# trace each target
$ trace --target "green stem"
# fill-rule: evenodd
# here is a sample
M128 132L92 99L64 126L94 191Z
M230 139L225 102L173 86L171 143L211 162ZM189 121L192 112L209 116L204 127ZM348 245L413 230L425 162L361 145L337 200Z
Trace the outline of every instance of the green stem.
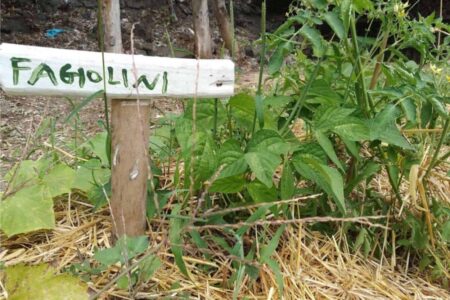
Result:
M261 34L262 46L260 56L260 67L259 74L257 91L257 95L261 95L262 91L262 85L263 77L264 65L266 50L266 2L265 0L262 2L261 21ZM252 134L254 133L256 125L257 111L257 106L255 101L255 111L253 121L252 130Z
M427 178L432 169L436 166L439 161L438 162L438 158L439 152L447 135L449 127L450 121L450 117L448 117L445 122L441 137L436 148L431 161L427 170L424 176L424 178Z
M213 135L214 139L217 139L217 133L218 115L218 101L220 101L216 98L215 100L214 98L214 120Z
M356 65L357 69L356 71L358 82L356 85L356 89L358 101L361 108L367 117L368 116L374 112L374 106L370 95L368 95L364 79L363 67L360 55L359 46L357 40L357 35L354 14L350 20L351 34L351 38L355 54Z

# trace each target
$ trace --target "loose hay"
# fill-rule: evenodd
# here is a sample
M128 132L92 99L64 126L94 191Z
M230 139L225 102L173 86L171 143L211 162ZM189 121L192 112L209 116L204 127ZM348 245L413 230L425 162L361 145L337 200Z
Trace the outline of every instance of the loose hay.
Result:
M274 258L278 261L284 277L284 299L450 299L449 292L422 279L417 271L410 269L407 274L386 262L382 263L373 259L367 259L348 250L344 239L337 234L330 238L309 230L302 226L292 225L284 233ZM46 262L62 271L72 264L87 260L93 262L95 248L111 247L111 226L108 208L94 213L90 205L85 203L73 193L70 197L70 207L68 199L59 199L55 205L57 223L54 230L16 236L8 239L3 235L0 256L0 260L7 266L23 263L34 264ZM176 299L188 295L188 299L232 299L233 287L227 283L232 271L232 258L222 250L213 248L209 249L215 258L213 261L206 260L200 251L192 245L187 244L185 250L185 261L190 274L190 279L182 275L174 263L168 244L164 242L167 227L154 225L162 223L154 219L149 250L158 248L157 254L163 263L161 268L147 284L138 286L132 295L127 291L117 289L114 285L101 294L100 299L158 299L165 297ZM245 296L249 299L279 299L275 275L267 266L260 266L260 278L255 282L246 277L241 287L240 298ZM114 266L99 276L94 276L89 284L91 296L96 294L121 271L118 266ZM209 273L202 271L201 267L206 265L212 268Z

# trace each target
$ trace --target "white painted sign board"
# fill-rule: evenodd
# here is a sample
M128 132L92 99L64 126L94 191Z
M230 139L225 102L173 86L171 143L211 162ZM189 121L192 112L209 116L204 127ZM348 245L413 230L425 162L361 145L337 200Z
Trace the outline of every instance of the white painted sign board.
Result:
M232 61L221 59L188 59L144 56L109 53L104 53L105 64L102 63L102 54L98 52L81 51L11 44L3 43L0 47L0 86L7 94L18 95L67 96L88 96L103 89L106 80L106 93L109 98L118 99L146 99L157 96L178 97L208 97L215 98L231 96L234 91L234 65Z

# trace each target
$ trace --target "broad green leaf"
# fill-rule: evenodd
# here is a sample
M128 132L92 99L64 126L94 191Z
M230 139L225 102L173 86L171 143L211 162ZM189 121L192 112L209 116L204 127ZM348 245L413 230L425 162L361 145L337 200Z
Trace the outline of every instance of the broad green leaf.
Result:
M326 13L325 12L324 18L325 20L332 29L341 40L347 38L347 33L344 27L344 25L342 21L339 17L337 13L330 11Z
M140 254L144 253L147 249L149 244L147 236L130 237L126 236L122 236L116 243L115 247L100 250L96 251L93 258L104 265L109 266L119 262L122 264Z
M219 152L219 160L221 165L224 164L230 164L243 157L244 152L241 148L241 147L240 143L236 140L232 139L230 139L221 145Z
M323 107L317 111L314 117L314 128L317 130L326 131L334 129L335 126L339 124L345 124L349 117L354 111L354 109L351 109L339 107Z
M435 97L429 97L428 100L432 105L434 109L442 118L446 119L450 116L449 115L448 111L444 103L440 101Z
M316 57L320 57L324 55L325 50L324 49L323 40L321 35L319 31L306 25L302 25L304 26L300 29L300 34L310 42L311 42L314 54Z
M287 162L284 166L282 176L280 180L280 195L282 200L285 200L290 199L294 196L295 192L295 179L293 173L293 171L290 165L291 164Z
M288 143L286 143L280 135L275 130L262 129L255 133L249 143L247 147L247 152L264 152L268 151L274 154L278 154L279 155L283 154L287 154L290 147Z
M16 165L5 175L4 179L9 182L9 190L15 190L31 186L39 182L39 178L47 171L51 163L48 160L42 159L34 161L30 160L26 160L22 161Z
M5 278L6 290L11 300L25 300L34 299L38 300L42 299L49 300L87 300L89 296L87 291L89 287L79 279L67 274L57 274L57 270L45 264L31 266L27 266L20 264L5 269Z
M212 176L213 176L218 166L217 165L216 150L216 146L210 135L204 141L204 145L199 145L198 151L202 153L196 158L195 165L195 170L196 180L203 181L208 180Z
M370 139L370 134L369 129L365 123L361 120L352 117L348 117L347 120L337 124L330 130L339 135L343 139L350 141L364 141Z
M327 4L327 0L311 0L309 1L315 8L319 9L323 9L326 8Z
M42 185L36 185L19 190L18 192L0 202L0 228L8 236L12 236L16 234L25 233L37 230L46 229L53 229L55 224L55 217L53 209L53 200L47 188Z
M196 106L196 119L197 129L204 130L211 130L214 128L215 118L215 106L217 103L217 125L218 127L224 124L227 120L226 111L221 101L215 101L215 99L202 99L201 101L197 101ZM193 101L188 101L185 113L184 114L185 118L192 120L193 112L192 114L193 105Z
M50 172L43 177L42 183L47 186L49 192L52 198L70 192L72 188L75 176L75 171L71 168L64 164L59 164L52 168Z
M346 208L343 187L343 180L341 174L337 170L327 166L311 155L296 155L293 160L294 166L299 173L305 178L314 182L324 190L329 196L333 197L337 206L342 213L345 214Z
M87 193L96 187L96 183L99 184L105 184L109 181L111 174L110 168L104 168L101 163L99 159L91 159L91 160L82 164L77 168L74 180L71 188L77 189L83 191Z
M318 142L327 155L331 160L341 171L345 171L338 157L337 156L332 143L331 142L325 134L319 131L315 131L315 133L314 134Z
M162 262L159 257L152 255L151 255L147 257L139 264L140 266L140 270L139 275L143 277L144 281L146 281L150 280L155 272L162 266Z
M234 96L230 98L229 103L231 109L231 113L235 119L239 126L243 126L249 130L251 130L253 122L253 118L255 113L255 101L254 97L250 96L251 95L241 93Z
M393 105L387 105L384 109L375 116L375 118L368 121L368 126L371 140L380 140L389 144L395 145L402 148L411 150L414 149L409 143L402 135L396 125L396 120L398 116L399 112L397 107Z
M364 11L372 11L374 8L374 6L371 0L353 0L353 5L356 11L360 13Z
M285 107L294 100L291 96L279 95L275 96L270 96L266 97L264 101L264 105L273 109L281 109Z
M171 246L172 253L174 254L175 262L179 269L185 276L189 277L188 271L186 267L185 263L183 259L183 237L182 233L184 225L185 225L185 221L177 217L181 210L181 204L176 204L172 206L171 218L169 224L169 239Z
M237 175L233 176L222 178L215 180L209 189L210 192L215 193L236 193L241 191L245 187L246 181L243 175Z
M244 156L243 154L242 157L224 168L220 174L219 173L218 179L225 178L233 176L235 176L243 174L247 171L248 165Z
M108 136L107 132L103 132L97 134L86 142L80 146L91 151L95 156L99 158L104 166L108 166L109 164L107 149L107 140Z
M269 188L273 185L272 177L276 169L281 163L281 158L277 155L267 151L265 152L250 152L245 154L245 159L248 164L250 168L257 178Z
M255 202L272 202L278 200L277 190L276 190L275 186L269 187L259 181L254 181L247 185L247 188L250 195Z
M327 155L319 144L314 142L312 142L304 143L306 142L302 143L296 147L295 152L297 154L306 154L311 155L315 157L322 162L325 163L327 162Z

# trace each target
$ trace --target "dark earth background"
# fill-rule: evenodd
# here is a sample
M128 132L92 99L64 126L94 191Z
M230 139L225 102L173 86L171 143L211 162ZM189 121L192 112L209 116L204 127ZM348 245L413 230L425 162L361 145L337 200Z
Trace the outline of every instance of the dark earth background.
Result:
M12 43L70 49L99 51L97 31L97 0L0 0L0 42ZM67 99L43 97L16 97L6 96L0 89L0 174L2 178L15 162L24 159L37 157L43 153L43 142L48 140L48 135L36 136L36 130L50 119L54 119L56 125L54 129L56 142L61 141L70 136L72 128L59 122L70 113L72 107ZM135 23L134 38L135 53L156 56L170 56L169 36L177 57L193 57L194 33L192 23L192 12L189 0L174 0L177 22L172 21L168 0L135 0L129 1L121 0L122 35L125 53L130 53L131 45L130 32ZM256 82L258 65L258 47L255 41L259 38L260 30L261 0L235 0L235 19L236 37L240 50L236 60L237 68L237 87L252 88ZM83 125L83 134L90 135L101 130L97 121L104 117L103 102L97 99L83 109L80 115L80 120ZM267 29L271 32L284 21L290 0L268 0L267 4L268 8ZM181 102L167 99L153 99L153 120L164 113L181 111ZM440 0L421 0L411 11L411 16L428 15L435 11L438 15ZM220 57L222 52L222 42L215 19L210 12L210 21L213 44L214 57ZM443 0L443 15L447 23L450 18L450 0ZM65 30L54 38L46 37L47 30L55 28ZM360 23L358 28L363 31L366 24ZM0 179L0 191L2 186Z

